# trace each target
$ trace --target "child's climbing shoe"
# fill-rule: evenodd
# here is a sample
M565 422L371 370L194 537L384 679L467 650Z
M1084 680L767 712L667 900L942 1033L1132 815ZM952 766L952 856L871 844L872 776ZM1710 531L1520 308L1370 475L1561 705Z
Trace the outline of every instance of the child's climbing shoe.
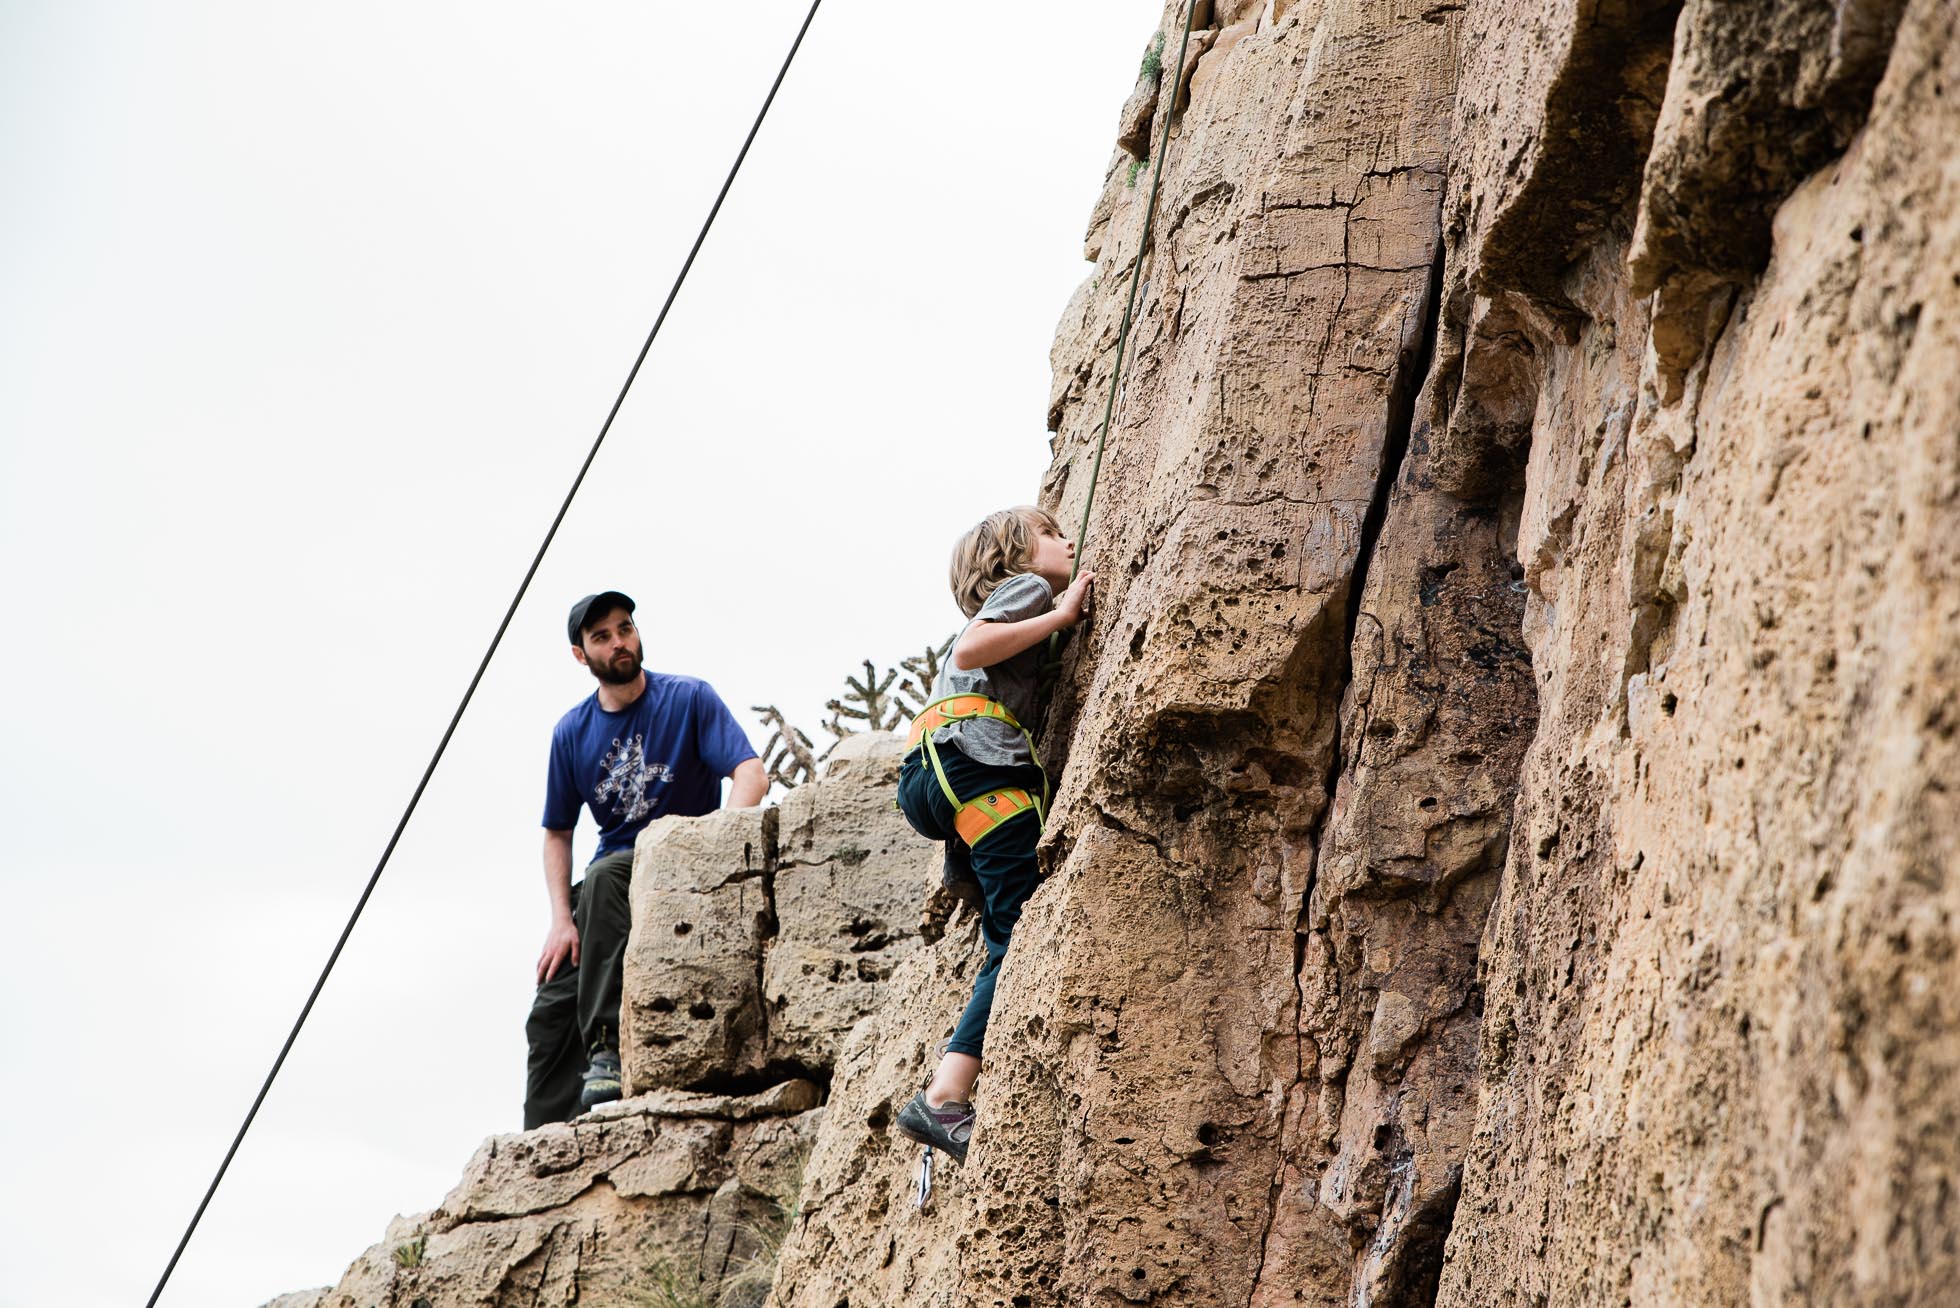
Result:
M936 1109L930 1106L923 1090L914 1095L899 1113L894 1124L898 1132L908 1138L949 1154L957 1161L964 1163L974 1124L974 1113L970 1104L951 1101Z
M620 1058L614 1049L602 1048L594 1051L584 1075L580 1098L581 1106L588 1110L598 1105L620 1099L622 1094Z

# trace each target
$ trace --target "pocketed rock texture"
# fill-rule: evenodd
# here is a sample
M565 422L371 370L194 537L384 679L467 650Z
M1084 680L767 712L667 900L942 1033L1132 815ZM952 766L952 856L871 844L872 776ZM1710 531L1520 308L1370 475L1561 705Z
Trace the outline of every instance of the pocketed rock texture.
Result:
M1098 576L1096 617L1071 640L1044 740L1060 785L1044 851L1050 878L1027 907L997 993L973 1151L917 1212L906 1188L916 1151L890 1139L889 1119L958 1009L954 936L899 968L890 1009L858 1028L839 1067L774 1298L804 1308L913 1304L1945 1304L1960 1273L1960 965L1954 960L1960 555L1960 0L1385 5L1378 0L1197 4L1196 56L1175 67L1184 3L1165 7L1163 50L1128 101L1085 248L1097 269L1067 307L1053 354L1055 457L1042 497L1071 527L1081 512L1148 186L1162 113L1176 114L1128 365L1082 555Z
M331 1290L298 1301L307 1308L444 1308L464 1305L651 1304L660 1285L715 1287L755 1258L758 1230L770 1220L771 1197L793 1186L819 1117L817 1086L793 1081L761 1095L735 1099L664 1091L603 1107L573 1122L487 1140L441 1207L428 1214L397 1219Z
M620 1047L629 1094L654 1085L723 1091L805 1074L824 1078L843 1035L879 1005L884 983L898 963L919 946L918 917L924 890L936 882L940 848L913 833L893 804L903 741L882 731L849 737L837 746L821 779L790 792L779 808L727 810L695 820L656 822L636 845L632 896L634 925L628 948Z
M1787 29L1766 37L1727 6L1686 6L1632 230L1606 231L1544 299L1487 274L1492 231L1467 214L1451 260L1473 323L1504 315L1518 328L1476 348L1509 353L1534 394L1519 555L1531 585L1526 624L1541 714L1517 796L1512 847L1486 937L1478 1115L1441 1291L1444 1304L1685 1303L1949 1304L1960 1269L1960 971L1954 951L1960 819L1953 796L1960 666L1960 93L1960 5L1765 6ZM1762 251L1756 263L1693 235L1709 213ZM1567 140L1507 185L1527 192L1575 148ZM1510 103L1500 131L1539 131L1531 106ZM1823 103L1815 132L1793 130L1788 105ZM1811 65L1842 44L1847 72L1814 80ZM1524 7L1486 12L1485 23L1526 25ZM1601 100L1634 93L1605 81L1589 91Z
M275 1299L267 1308L541 1308L545 1305L753 1308L768 1290L774 1239L795 1201L840 1043L864 1015L881 1009L887 982L900 961L919 953L918 907L938 880L939 847L915 836L891 806L901 741L879 732L840 744L822 778L791 793L779 809L746 809L654 823L636 846L623 1039L631 1096L566 1123L486 1140L454 1190L434 1212L398 1219L335 1287Z
M839 1053L827 1115L842 1123L836 1130L820 1130L806 1165L794 1243L778 1273L777 1302L900 1304L937 1304L962 1301L962 1260L956 1247L915 1237L918 1227L946 1210L962 1211L987 1198L974 1192L967 1173L941 1157L924 1217L916 1205L915 1177L921 1149L889 1129L900 1107L925 1083L966 1000L984 956L973 916L961 913L936 947L915 952L893 974L887 1005L855 1029Z

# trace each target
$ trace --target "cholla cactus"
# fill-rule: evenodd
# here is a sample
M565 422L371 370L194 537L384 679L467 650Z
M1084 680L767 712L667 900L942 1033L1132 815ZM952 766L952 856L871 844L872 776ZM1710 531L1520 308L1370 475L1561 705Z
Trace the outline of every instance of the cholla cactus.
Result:
M886 671L881 677L875 664L867 658L863 662L864 680L846 675L848 690L843 698L830 700L826 706L833 715L824 726L839 740L862 731L891 731L907 720L907 715L889 692L898 675L896 668Z
M927 647L922 654L903 660L900 667L912 675L900 683L898 701L908 719L917 715L931 700L931 692L941 670L943 660L948 659L955 637L950 637L937 648Z
M791 725L776 706L751 706L765 725L773 727L773 732L763 751L765 769L771 783L791 789L815 777L817 761L812 743L805 733Z
M776 705L753 705L753 710L773 732L762 754L770 782L791 789L816 777L817 769L843 739L861 732L901 730L930 700L931 691L955 640L950 637L944 642L902 662L899 668L881 671L871 659L863 660L863 679L846 674L847 690L842 697L826 702L830 715L822 726L834 738L821 754L817 754L808 736L790 724ZM911 675L900 681L901 670Z

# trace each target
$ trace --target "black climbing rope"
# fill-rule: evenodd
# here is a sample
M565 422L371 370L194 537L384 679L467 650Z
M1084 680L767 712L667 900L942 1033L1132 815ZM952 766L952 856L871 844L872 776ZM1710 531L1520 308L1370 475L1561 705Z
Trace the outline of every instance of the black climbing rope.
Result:
M262 1085L145 1306L154 1308L262 1105L371 896L508 627L613 424L704 243L812 23L822 0L813 1L679 272L594 441L535 554L355 906Z

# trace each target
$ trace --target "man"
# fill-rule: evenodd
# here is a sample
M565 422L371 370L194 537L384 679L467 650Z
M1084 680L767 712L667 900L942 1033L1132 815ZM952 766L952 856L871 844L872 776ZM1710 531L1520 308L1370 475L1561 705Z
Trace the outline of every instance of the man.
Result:
M629 888L635 838L645 826L664 815L702 815L719 807L721 778L731 778L731 807L760 804L767 786L765 771L735 718L706 681L644 671L632 599L612 590L583 598L571 610L567 627L575 658L599 681L595 694L566 713L553 731L545 802L543 863L552 919L537 966L538 989L526 1028L529 1045L525 1129L560 1120L621 1095L618 1044L623 954L630 926ZM579 886L571 885L572 831L582 803L600 828L598 849Z

